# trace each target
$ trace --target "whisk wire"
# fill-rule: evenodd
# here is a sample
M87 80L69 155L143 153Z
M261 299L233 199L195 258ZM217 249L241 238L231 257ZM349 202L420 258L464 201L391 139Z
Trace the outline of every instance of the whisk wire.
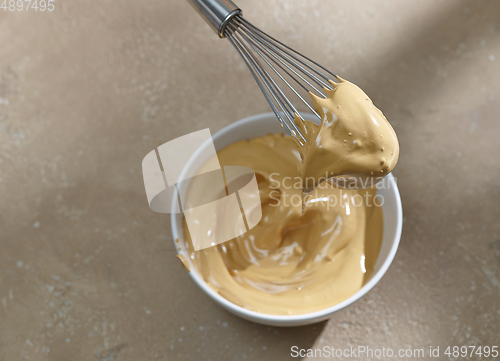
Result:
M243 59L250 70L259 87L276 115L282 126L287 130L289 134L293 135L298 138L300 137L299 142L302 144L305 140L294 122L294 117L292 112L291 114L290 103L284 99L288 99L281 93L275 89L280 89L279 88L270 77L252 53L250 52L236 35L233 27L228 32L229 25L226 29L227 34L226 35L231 43L240 54ZM296 129L291 129L290 124L295 128ZM281 111L275 106L277 105L281 110Z
M287 64L275 54L273 49L271 53L269 47L266 51L265 44L263 44L251 33L248 35L254 39L256 43L252 46L252 41L248 40L252 47L256 46L264 52L259 54L269 65L275 72L300 99L314 112L307 102L301 97L289 83L285 81L282 75L273 67L268 63L264 56L270 60L299 85L304 91L309 92L308 88L305 86L298 80L294 77L297 76L304 82L324 97L324 94L308 81ZM295 76L294 76L287 71L288 68ZM316 82L318 85L323 86L320 82ZM284 69L284 65L287 69ZM243 32L240 33L244 34Z
M277 85L274 80L265 70L262 65L252 52L245 45L245 44L240 38L241 35L233 32L233 37L237 42L240 47L244 52L247 57L255 67L259 75L259 76L271 93L276 102L290 122L293 117L294 107L288 100L281 90ZM233 31L236 29L232 28Z
M253 37L255 41L266 47L270 55L271 55L296 75L310 87L320 95L320 96L325 97L325 95L320 89L326 87L331 88L330 84L328 84L320 79L303 67L296 62L303 63L300 60L295 58L294 56L279 48L268 40L261 36L256 32L249 28L243 26L240 28L247 31L251 34L258 37L260 40ZM283 61L286 60L290 64L295 67L318 86L319 86L319 89L308 81L296 71ZM303 85L296 80L295 80L298 84ZM261 34L268 35L263 33Z
M298 84L302 86L305 91L308 89L301 84L290 74L284 69L281 65L271 58L269 56L261 46L252 43L244 33L240 32L241 36L246 39L250 46L254 49L256 53L260 55L261 57L266 63L274 72L302 102L314 113L316 113L314 110L293 87L285 78L268 60L270 60L284 72L290 77L295 80ZM291 106L293 107L294 113L299 114L295 108L292 103Z
M313 60L307 57L290 47L271 36L266 33L262 31L246 20L243 16L240 15L235 17L235 20L244 23L250 27L255 31L268 38L282 47L286 49L292 53L297 55L299 58L296 57L291 54L288 54L291 56L297 61L304 65L321 77L327 81L326 86L331 89L331 84L327 83L333 79L337 79L337 75L333 73L324 67ZM328 74L329 76L319 71L308 63L302 61L300 58L302 58L313 64Z
M306 57L255 27L240 15L236 15L226 24L223 34L238 52L244 61L279 121L289 134L293 136L301 145L305 144L306 140L304 135L295 122L297 116L304 121L304 119L291 100L285 94L282 88L277 83L283 84L315 115L320 118L311 105L310 101L306 101L299 91L310 93L326 98L325 89L333 89L330 81L338 77L312 60ZM298 84L298 88L291 84Z

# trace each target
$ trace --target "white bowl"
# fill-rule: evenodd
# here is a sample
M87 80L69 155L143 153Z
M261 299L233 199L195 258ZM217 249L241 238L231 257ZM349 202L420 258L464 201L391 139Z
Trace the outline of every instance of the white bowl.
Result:
M191 271L189 273L191 277L203 291L222 307L236 315L248 320L267 325L276 326L295 326L311 324L325 320L331 317L333 313L351 304L364 295L376 285L386 272L393 260L399 244L402 228L402 206L399 192L394 177L390 173L384 180L384 187L378 190L378 194L385 200L382 206L384 222L383 240L377 261L374 267L374 271L370 279L362 288L349 298L333 306L311 313L296 315L272 315L255 312L234 304L217 293L206 283L193 265L187 254L184 244L182 221L183 215L174 212L178 199L176 194L173 199L171 218L171 225L174 242L177 238L180 242L176 247L179 254L183 254L190 264ZM284 132L273 113L264 113L240 120L224 128L212 136L217 151L239 140L255 138L266 134ZM202 146L193 156L184 168L185 172L192 167L200 164L204 154ZM309 120L318 121L313 115L304 117Z

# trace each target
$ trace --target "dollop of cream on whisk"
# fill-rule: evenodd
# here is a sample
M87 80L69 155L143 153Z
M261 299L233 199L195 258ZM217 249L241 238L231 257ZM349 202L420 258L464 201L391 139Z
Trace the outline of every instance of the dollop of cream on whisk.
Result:
M302 161L298 168L301 174L305 193L309 193L322 182L333 177L336 184L348 188L365 188L374 184L393 170L399 157L399 145L396 133L383 114L373 103L363 90L354 84L339 77L339 83L331 82L333 89L329 90L325 89L327 95L324 99L311 94L315 110L321 118L321 125L308 121L303 121L296 116L296 123L306 140L305 144L299 146Z

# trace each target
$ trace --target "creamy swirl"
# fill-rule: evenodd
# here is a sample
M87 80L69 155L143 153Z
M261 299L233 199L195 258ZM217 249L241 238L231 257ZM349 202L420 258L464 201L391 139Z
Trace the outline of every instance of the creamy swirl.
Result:
M241 236L219 245L195 252L185 222L184 233L188 254L196 268L211 287L233 303L258 312L270 314L300 314L316 311L336 304L348 298L360 289L370 276L377 258L381 242L383 221L381 208L377 206L376 189L356 190L342 190L325 183L313 191L306 199L305 210L302 214L302 196L301 177L296 166L301 159L292 139L277 133L247 141L237 142L217 152L222 166L247 166L255 171L259 187L263 215L259 224ZM189 192L204 192L199 186Z

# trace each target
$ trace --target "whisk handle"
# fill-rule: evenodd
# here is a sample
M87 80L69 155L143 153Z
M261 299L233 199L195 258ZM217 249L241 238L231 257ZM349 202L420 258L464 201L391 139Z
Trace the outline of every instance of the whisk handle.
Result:
M222 39L224 36L224 31L227 24L234 16L241 14L241 10L230 0L188 0Z

